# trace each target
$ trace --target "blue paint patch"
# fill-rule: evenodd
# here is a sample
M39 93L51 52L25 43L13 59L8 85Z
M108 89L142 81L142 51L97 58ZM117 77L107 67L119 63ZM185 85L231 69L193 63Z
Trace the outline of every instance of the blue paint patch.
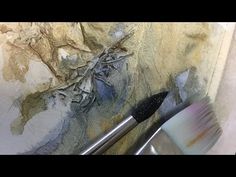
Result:
M113 86L109 86L102 81L95 79L96 89L97 92L102 102L103 101L109 101L114 99L116 94L115 91L114 87Z
M124 59L118 62L114 62L113 65L113 66L119 70L120 71L121 71L125 62L126 59L127 61L127 58Z
M127 87L128 83L127 79L123 79L121 84L123 85L123 88L120 96L119 97L115 106L115 113L118 113L120 110L124 105L124 103L126 100L128 93Z

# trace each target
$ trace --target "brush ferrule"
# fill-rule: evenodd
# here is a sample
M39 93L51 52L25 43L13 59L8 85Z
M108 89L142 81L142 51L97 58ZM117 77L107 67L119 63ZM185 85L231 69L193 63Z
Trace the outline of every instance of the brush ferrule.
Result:
M134 116L130 116L128 117L120 123L113 129L102 137L97 140L97 141L80 153L82 155L87 155L94 154L92 155L101 154L104 152L112 145L119 140L122 136L135 127L138 123L133 117Z
M154 155L171 154L183 154L181 150L179 148L161 128L159 128L146 142L135 154L136 155Z

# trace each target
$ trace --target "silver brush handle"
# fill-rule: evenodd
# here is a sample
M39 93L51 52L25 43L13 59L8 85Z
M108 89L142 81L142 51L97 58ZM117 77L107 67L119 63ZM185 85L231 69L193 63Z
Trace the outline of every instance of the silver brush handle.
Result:
M124 120L120 123L113 129L109 132L100 138L94 143L81 152L80 155L96 155L101 154L104 152L116 142L125 134L136 126L139 123L132 117L134 116L130 116Z

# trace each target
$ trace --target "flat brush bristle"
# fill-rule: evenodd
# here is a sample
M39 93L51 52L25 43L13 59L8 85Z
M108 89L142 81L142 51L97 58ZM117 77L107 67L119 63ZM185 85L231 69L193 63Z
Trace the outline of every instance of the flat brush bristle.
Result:
M181 149L184 154L202 154L207 152L216 142L220 136L222 132L221 128L216 118L212 107L210 103L208 98L205 98L196 102L189 106L185 109L177 114L163 125L162 128L167 134L175 143Z

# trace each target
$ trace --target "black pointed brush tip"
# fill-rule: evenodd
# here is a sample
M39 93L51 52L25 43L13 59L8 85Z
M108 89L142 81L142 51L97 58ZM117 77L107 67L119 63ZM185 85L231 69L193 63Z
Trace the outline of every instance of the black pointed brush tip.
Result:
M135 118L135 120L139 123L147 119L153 115L158 109L161 105L168 94L169 93L168 91L164 91L164 92L159 93L145 99L141 101L133 111L131 115Z

